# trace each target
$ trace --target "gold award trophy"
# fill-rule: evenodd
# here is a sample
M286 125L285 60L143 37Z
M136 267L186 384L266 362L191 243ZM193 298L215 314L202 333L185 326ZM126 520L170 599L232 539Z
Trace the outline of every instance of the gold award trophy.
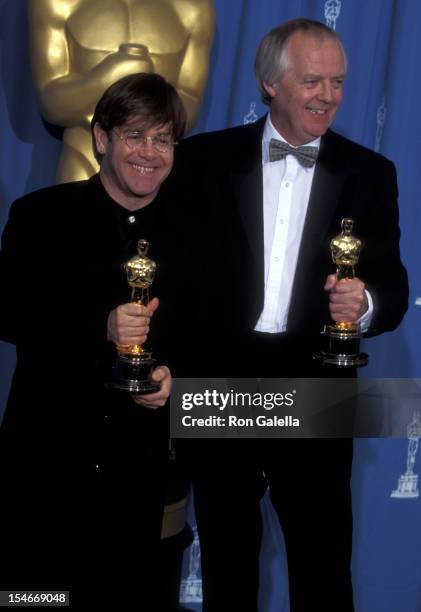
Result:
M323 340L323 348L315 357L321 359L323 363L343 367L359 367L368 364L368 354L359 352L361 335L358 323L339 321L325 326L322 332ZM333 262L337 265L336 274L338 281L344 281L355 278L355 267L358 261L362 245L361 241L351 234L354 223L352 219L346 218L341 221L342 233L330 241L330 245Z
M138 344L126 346L117 344L117 356L114 364L112 380L108 386L135 394L151 393L160 389L160 384L149 380L156 360L152 356L152 351ZM138 255L130 259L124 266L127 276L128 284L132 288L131 301L140 305L147 306L149 302L149 288L154 279L156 268L156 262L147 257L149 245L148 241L142 239L138 240Z

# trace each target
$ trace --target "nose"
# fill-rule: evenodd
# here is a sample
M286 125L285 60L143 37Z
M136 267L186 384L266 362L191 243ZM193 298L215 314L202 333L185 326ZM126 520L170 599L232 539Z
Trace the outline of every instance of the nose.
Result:
M152 159L154 158L156 154L150 137L145 137L139 147L137 152L139 156L145 159Z
M333 94L332 85L329 80L324 80L320 82L320 84L319 99L324 102L327 103L331 103L333 99Z

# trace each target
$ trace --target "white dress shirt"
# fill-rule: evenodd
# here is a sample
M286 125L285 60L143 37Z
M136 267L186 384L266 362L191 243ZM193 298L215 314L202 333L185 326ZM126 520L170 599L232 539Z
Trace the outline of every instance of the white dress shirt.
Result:
M263 134L262 149L264 237L264 262L265 286L264 307L255 327L256 331L271 333L285 332L286 327L296 267L314 174L315 166L308 168L303 167L294 155L287 155L284 159L274 162L269 162L269 143L272 138L286 142L274 127L268 113ZM369 308L360 320L362 332L367 330L372 317L373 306L371 297L366 290ZM305 145L320 147L320 137Z

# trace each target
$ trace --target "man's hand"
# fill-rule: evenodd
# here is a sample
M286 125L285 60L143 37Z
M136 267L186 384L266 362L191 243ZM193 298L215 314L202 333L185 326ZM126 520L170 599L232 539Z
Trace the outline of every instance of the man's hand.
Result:
M127 346L145 343L149 330L150 319L157 308L159 304L158 298L153 298L149 303L147 307L134 303L129 303L121 305L114 309L110 314L107 321L107 339L117 345L122 346Z
M336 274L330 274L327 278L324 289L329 292L329 309L332 320L336 322L340 321L353 323L359 320L368 309L368 301L366 296L364 283L358 278L337 280Z
M141 395L132 395L133 400L138 404L151 409L156 409L164 405L169 397L171 391L172 381L172 377L169 369L165 366L159 366L152 372L151 379L152 381L161 383L161 387L159 391L153 393Z

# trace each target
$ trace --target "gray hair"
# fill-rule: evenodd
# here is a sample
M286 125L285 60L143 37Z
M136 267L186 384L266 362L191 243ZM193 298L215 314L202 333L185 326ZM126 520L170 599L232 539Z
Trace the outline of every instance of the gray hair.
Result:
M299 31L310 34L319 38L323 38L328 37L337 41L343 53L345 65L345 71L347 63L346 54L340 38L336 32L321 22L309 19L300 18L288 21L273 29L262 39L257 50L254 67L255 75L261 95L263 103L270 105L271 99L264 87L264 83L271 84L280 79L288 68L290 60L288 56L287 43L289 39L295 32Z

